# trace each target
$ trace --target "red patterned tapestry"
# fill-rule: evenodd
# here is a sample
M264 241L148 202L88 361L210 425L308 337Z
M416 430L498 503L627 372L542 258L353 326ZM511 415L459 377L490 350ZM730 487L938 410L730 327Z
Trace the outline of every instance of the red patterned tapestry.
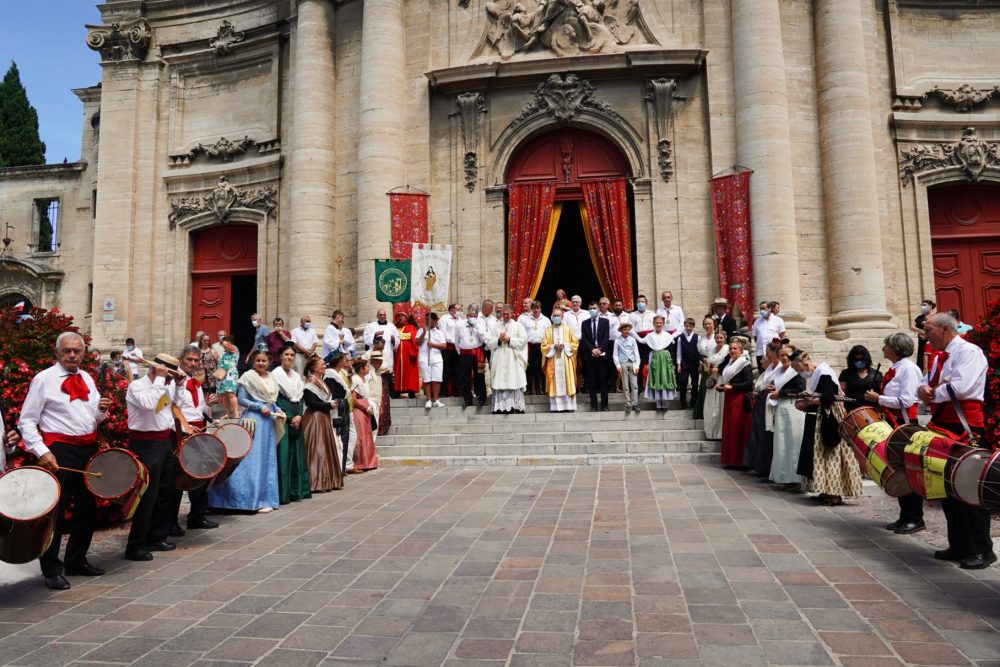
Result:
M428 195L423 193L390 193L391 236L390 259L410 259L412 255L412 243L428 243ZM402 312L411 313L410 303L396 303L394 307L394 313ZM422 323L425 312L415 312L416 319Z
M542 270L542 262L548 242L556 188L554 182L514 184L508 186L509 201L507 271L507 302L519 306L521 301L531 295Z
M584 198L584 207L582 211L589 234L588 240L595 265L603 275L602 285L610 296L622 299L626 309L632 310L634 306L633 293L630 224L626 179L581 181Z
M712 179L712 192L713 214L721 296L738 306L744 318L751 318L754 310L750 207L750 180L752 172L748 171Z

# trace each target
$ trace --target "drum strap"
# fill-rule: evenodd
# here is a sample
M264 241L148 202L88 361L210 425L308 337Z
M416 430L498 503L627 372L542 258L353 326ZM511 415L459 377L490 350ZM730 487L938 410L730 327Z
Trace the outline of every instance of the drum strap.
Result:
M972 432L963 410L962 405L950 383L945 385L951 401L951 405L957 416L970 442L974 438L974 434Z

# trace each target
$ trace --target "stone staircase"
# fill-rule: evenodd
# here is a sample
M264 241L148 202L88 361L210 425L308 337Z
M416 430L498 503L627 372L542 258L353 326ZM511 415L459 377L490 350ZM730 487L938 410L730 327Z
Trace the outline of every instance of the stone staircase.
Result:
M546 396L527 396L525 415L491 415L489 406L464 408L460 398L442 398L445 408L425 409L423 399L393 399L392 404L392 425L389 432L376 441L380 461L386 466L458 465L585 465L712 461L719 460L720 443L705 440L701 421L692 420L689 410L680 410L678 402L667 414L657 414L653 402L641 402L642 412L625 414L621 394L610 396L610 407L608 412L591 412L587 397L581 397L577 413L550 413Z

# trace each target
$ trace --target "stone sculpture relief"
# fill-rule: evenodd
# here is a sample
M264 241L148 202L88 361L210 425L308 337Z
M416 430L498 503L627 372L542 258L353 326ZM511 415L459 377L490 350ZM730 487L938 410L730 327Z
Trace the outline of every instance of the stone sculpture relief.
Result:
M987 102L994 96L1000 96L1000 85L995 86L991 89L977 89L969 84L964 84L955 89L943 89L937 86L923 95L924 99L933 95L940 98L961 113L970 112L974 107Z
M223 176L209 195L201 197L178 198L170 201L171 212L168 217L170 229L174 229L178 223L192 216L209 212L214 214L218 221L224 224L228 221L232 211L237 208L257 210L268 216L277 208L277 191L271 187L253 190L245 190L237 189L229 183L227 178Z
M650 80L647 84L648 93L645 99L651 103L657 137L657 160L661 178L668 183L673 174L672 151L672 145L669 136L670 125L673 117L673 106L676 95L677 85L675 80L663 78Z
M170 166L183 166L188 165L200 156L225 162L231 162L237 157L246 153L249 148L256 147L261 154L277 151L280 147L278 141L274 140L260 142L246 135L242 139L232 140L222 137L213 144L208 145L200 143L186 153L170 155Z
M480 122L481 114L486 112L485 101L481 93L462 93L456 98L458 116L460 121L464 148L464 155L463 162L466 188L470 193L474 191L478 173L477 155L481 131Z
M88 25L87 45L90 49L100 52L103 62L127 62L144 60L148 50L152 35L149 24L143 17L127 23L114 23L109 26Z
M903 185L913 182L915 175L925 172L955 166L960 167L967 180L978 181L987 167L1000 167L1000 142L988 142L979 139L973 126L963 129L963 136L958 142L929 145L916 145L907 150L902 151L899 166Z
M559 56L567 56L613 50L632 41L639 32L647 43L656 43L643 21L638 0L490 0L485 3L488 23L483 42L473 57L478 57L489 51L497 53L505 60L517 54L539 49L549 49Z
M552 116L557 122L565 123L573 119L582 108L598 112L620 122L621 118L610 105L596 98L592 84L575 74L569 74L564 77L558 74L552 74L544 82L539 84L533 94L522 106L520 113L511 123L511 128L537 114L545 113Z
M227 20L222 23L218 29L216 36L209 40L209 46L215 49L217 56L229 55L235 45L245 40L245 32L236 30L232 23Z

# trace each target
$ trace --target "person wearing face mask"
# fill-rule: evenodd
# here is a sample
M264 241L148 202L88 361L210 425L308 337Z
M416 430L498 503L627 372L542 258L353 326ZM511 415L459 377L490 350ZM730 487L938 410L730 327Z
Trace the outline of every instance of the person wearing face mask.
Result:
M254 313L251 317L251 323L254 328L254 341L245 360L249 364L255 352L260 351L268 351L268 345L267 338L272 331L265 325L263 320L258 313Z
M390 387L394 384L394 370L395 352L399 348L401 340L397 327L387 319L387 311L383 308L379 308L376 314L376 321L367 324L363 333L363 339L368 350L376 350L376 341L381 340L384 345L382 352L382 369L381 374L384 381L388 382Z
M225 351L222 344L222 340L226 337L227 333L225 330L219 330L217 334L216 342L212 343L212 349L216 354L216 358L221 358Z
M915 363L922 371L926 372L927 366L925 357L926 339L924 331L924 326L927 319L935 313L936 303L930 299L924 299L919 306L920 314L914 319L914 323L910 330L917 334L918 338Z
M543 364L542 340L546 331L551 325L549 318L541 314L541 302L536 300L530 302L530 310L521 314L517 321L526 330L528 342L528 364L526 372L527 382L526 395L542 395L545 391Z
M306 363L311 356L316 353L319 343L317 335L313 328L310 315L304 314L300 319L300 326L291 331L291 339L293 342L296 355L293 365L293 369L301 375L304 375L305 367Z
M784 322L774 311L780 305L773 301L769 302L761 301L759 315L751 329L756 342L755 346L758 366L761 370L765 345L776 339L780 340L786 338L786 334Z
M522 326L513 319L513 310L509 304L503 304L501 312L501 319L488 336L487 343L491 351L491 384L493 392L493 414L525 413L524 390L527 383L525 372L527 365L527 334Z
M876 390L881 387L883 375L878 369L872 369L872 356L866 347L862 345L854 345L847 356L845 369L839 374L839 383L842 393L855 401L852 405L852 409L867 405L878 408L878 402L870 400L865 396L868 391Z
M478 310L477 305L469 304L467 312L467 316L461 323L456 332L458 352L459 375L458 388L463 398L465 408L473 405L473 390L479 407L485 406L486 396L484 369L485 356L483 349L485 337L479 325Z
M577 409L576 395L577 391L576 368L576 360L579 343L570 326L563 321L563 308L555 307L552 312L551 326L546 328L541 343L541 353L545 360L545 371L547 391L550 401L550 412L573 412Z
M134 359L143 359L143 351L136 346L134 338L130 337L126 339L123 354L132 380L139 379L139 363Z
M606 411L608 406L608 395L609 355L613 352L609 320L600 316L597 302L593 301L588 306L589 318L581 325L580 352L584 366L592 411L598 411L597 395L600 394L600 411Z

